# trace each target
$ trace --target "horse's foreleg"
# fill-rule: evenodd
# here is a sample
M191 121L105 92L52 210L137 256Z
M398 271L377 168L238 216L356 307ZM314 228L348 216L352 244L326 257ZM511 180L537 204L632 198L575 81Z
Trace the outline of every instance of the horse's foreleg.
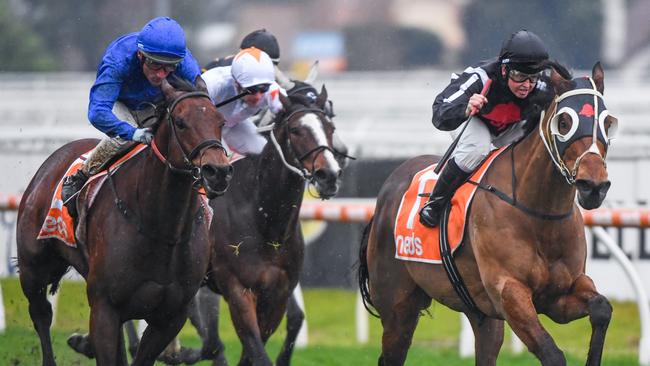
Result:
M199 334L202 340L201 359L207 360L208 359L213 360L213 365L218 366L223 366L228 364L225 358L225 347L219 336L218 330L219 326L220 296L207 287L201 287L195 296L189 310L189 318Z
M501 347L503 343L504 331L504 324L503 320L491 318L484 318L480 323L477 317L472 313L467 314L475 337L475 364L478 366L492 366L496 365L496 361Z
M119 343L124 341L121 335L121 323L117 311L110 305L106 299L99 299L91 299L90 330L89 334L92 346L95 351L96 360L98 366L107 365L120 365L122 360Z
M127 334L128 344L128 350L131 356L135 357L139 343L139 336L135 327L134 320L129 320L124 325Z
M559 366L566 365L566 360L564 354L558 347L548 332L544 329L539 320L536 310L532 301L532 297L530 289L519 281L512 279L507 279L500 293L501 303L505 317L513 330L527 347L529 351L535 355L541 362L542 366Z
M587 275L582 275L575 282L572 288L573 293L560 297L549 309L547 314L550 318L559 323L566 323L576 319L584 317L588 314L592 328L589 350L586 365L591 366L600 365L606 332L611 318L612 308L608 300L602 295L597 292L592 280Z
M286 312L287 316L287 324L286 322L287 334L282 349L276 359L276 366L282 366L289 365L297 337L304 320L304 313L299 307L294 295L292 294L289 299Z
M29 304L29 313L36 331L39 337L42 351L42 365L56 365L52 348L50 330L53 315L51 305L47 299L46 295L47 289L47 284L42 281L45 277L37 278L31 275L32 271L27 268L22 266L20 268L20 281L23 292L28 300Z
M170 343L182 328L187 318L187 313L183 311L165 319L164 322L157 322L147 319L148 324L143 335L134 360L132 366L149 365L153 365L156 359L161 353Z
M229 291L228 302L232 321L239 338L242 344L242 355L240 359L239 365L267 365L269 366L273 364L265 350L259 328L256 307L256 295L251 290L237 286Z

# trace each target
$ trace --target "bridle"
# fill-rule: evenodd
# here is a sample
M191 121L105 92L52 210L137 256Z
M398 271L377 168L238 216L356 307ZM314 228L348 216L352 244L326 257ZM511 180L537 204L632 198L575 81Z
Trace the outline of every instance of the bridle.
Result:
M603 126L605 118L609 115L606 109L602 112L603 116L602 119L598 112L598 98L604 100L602 94L598 91L592 78L588 78L592 88L581 88L570 90L556 97L553 102L550 108L550 116L545 120L545 111L540 115L539 132L542 140L554 164L570 185L574 185L576 180L577 173L581 160L589 154L594 154L598 156L606 167L606 162L597 145L599 138L599 130L603 136L606 151L611 139L609 138ZM572 108L568 106L563 107L558 110L558 106L561 101L580 95L593 95L593 126L591 129L592 142L589 148L582 152L575 162L572 168L567 167L562 157L560 144L568 146L574 141L585 135L575 136L580 124L578 113ZM573 121L571 130L566 135L562 135L557 128L557 121L561 113L567 113L572 117Z
M171 138L179 148L183 157L184 167L176 167L161 153L154 139L151 144L151 148L155 154L173 173L189 175L197 181L201 179L201 167L193 164L192 161L197 155L202 154L209 148L217 148L222 150L227 154L226 149L219 140L211 139L206 140L200 143L191 150L189 154L184 149L177 134L176 128L174 123L173 112L176 106L184 99L197 97L206 98L211 101L208 93L200 91L194 91L182 95L171 102L166 109L167 122L170 127L170 134Z
M278 154L284 166L292 172L298 175L304 180L308 181L313 184L315 179L313 169L311 171L305 168L303 162L309 155L314 154L313 161L325 151L329 151L336 155L343 155L329 146L320 145L297 157L292 147L289 129L289 123L298 113L313 113L321 116L327 118L326 112L318 108L303 107L297 109L282 117L279 121L271 123L266 126L258 128L258 132L270 132L270 139ZM288 163L282 148L273 131L275 129L276 123L285 129L286 141L287 148L293 157L293 164Z

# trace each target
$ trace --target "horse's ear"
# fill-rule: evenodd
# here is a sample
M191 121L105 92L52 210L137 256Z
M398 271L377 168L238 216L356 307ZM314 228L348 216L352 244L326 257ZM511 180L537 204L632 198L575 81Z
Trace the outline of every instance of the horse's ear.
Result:
M602 95L604 92L604 71L600 62L599 60L594 66L592 70L592 79L593 79L596 86L596 88Z
M325 105L328 99L328 94L325 85L323 84L321 91L317 98L316 102L316 106L317 104L318 108L323 109L325 108Z
M553 68L551 68L551 84L552 84L556 94L560 95L572 88L571 87L571 81L566 79L558 72Z
M195 85L197 88L199 90L207 93L208 92L207 85L200 75L198 75L195 80Z
M295 85L295 83L291 81L289 77L288 77L276 66L274 67L275 71L275 78L278 84L279 85L287 91L291 90Z
M163 78L162 81L161 85L161 89L167 100L171 100L175 99L175 97L176 89L170 84L166 78Z
M318 68L319 62L317 59L312 65L310 68L309 74L308 75L304 82L311 85L314 84L314 83L318 76Z

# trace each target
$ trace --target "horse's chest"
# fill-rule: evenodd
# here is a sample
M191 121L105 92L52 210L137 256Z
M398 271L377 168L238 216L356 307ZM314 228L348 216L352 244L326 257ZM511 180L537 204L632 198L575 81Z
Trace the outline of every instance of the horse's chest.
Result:
M560 296L569 292L570 291L575 279L575 275L566 263L558 259L557 261L549 262L543 265L533 266L532 269L530 279L533 292L544 298Z

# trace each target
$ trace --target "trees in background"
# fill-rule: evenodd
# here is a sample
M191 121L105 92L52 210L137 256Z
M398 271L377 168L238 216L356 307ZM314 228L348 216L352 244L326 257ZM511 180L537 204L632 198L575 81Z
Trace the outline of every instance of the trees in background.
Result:
M590 69L601 56L603 20L601 2L590 0L575 0L571 1L559 0L529 1L511 0L492 0L488 1L474 1L467 6L463 19L467 37L467 47L462 57L464 64L472 64L479 60L497 56L500 50L502 41L510 34L520 29L527 29L539 35L547 44L551 58L557 59L572 68L583 69Z
M41 36L24 24L18 19L14 17L7 1L2 0L0 3L0 51L0 72L27 71L46 71L56 69L57 65L53 56L48 54L45 40Z

